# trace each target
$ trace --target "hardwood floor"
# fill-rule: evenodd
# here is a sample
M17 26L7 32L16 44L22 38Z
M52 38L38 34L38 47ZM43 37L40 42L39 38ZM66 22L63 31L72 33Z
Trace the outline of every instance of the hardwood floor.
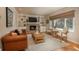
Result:
M59 38L57 39L62 41L60 42L64 41L66 44L66 46L61 48L55 49L55 51L79 51L79 44L66 40L62 40ZM49 35L51 35L53 37L50 33ZM47 32L47 34L48 34L48 33ZM57 38L57 37L56 36L56 38Z
M79 51L79 44L77 44L73 42L67 41L69 42L66 42L68 45L64 47L57 49L55 50L58 51Z

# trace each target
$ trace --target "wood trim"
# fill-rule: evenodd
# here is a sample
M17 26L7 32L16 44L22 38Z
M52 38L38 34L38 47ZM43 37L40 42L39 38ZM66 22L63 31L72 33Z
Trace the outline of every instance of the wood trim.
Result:
M52 19L63 18L70 17L74 17L74 10L70 11L63 13L57 15L51 16L48 18L50 19L54 20Z

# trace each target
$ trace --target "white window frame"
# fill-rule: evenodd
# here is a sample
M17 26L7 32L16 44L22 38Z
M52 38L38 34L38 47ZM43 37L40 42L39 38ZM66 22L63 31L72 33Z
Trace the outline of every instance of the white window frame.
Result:
M68 32L74 32L75 28L75 17L73 17L73 28L68 30L70 31ZM65 18L65 25L66 27L66 22L67 18Z
M68 32L74 32L75 28L75 17L73 17L73 28L68 30L70 31ZM56 21L60 19L55 19L54 22L54 27L56 25ZM64 18L65 22L64 28L65 26L66 28L66 22L67 18ZM57 30L61 30L62 31L64 29L60 28L56 28Z
M60 19L55 19L54 21L54 23L55 21L54 26L56 25L56 21ZM56 28L57 30L61 30L62 31L64 29L60 28Z

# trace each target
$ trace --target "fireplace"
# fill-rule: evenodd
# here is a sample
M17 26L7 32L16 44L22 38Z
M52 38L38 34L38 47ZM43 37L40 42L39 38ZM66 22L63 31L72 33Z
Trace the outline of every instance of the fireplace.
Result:
M31 25L30 27L30 31L31 30L35 31L36 30L36 26L35 25Z

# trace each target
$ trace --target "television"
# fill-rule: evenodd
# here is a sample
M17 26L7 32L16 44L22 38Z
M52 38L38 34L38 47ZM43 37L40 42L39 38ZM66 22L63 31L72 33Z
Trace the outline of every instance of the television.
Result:
M29 17L29 22L37 22L37 18L35 17Z

